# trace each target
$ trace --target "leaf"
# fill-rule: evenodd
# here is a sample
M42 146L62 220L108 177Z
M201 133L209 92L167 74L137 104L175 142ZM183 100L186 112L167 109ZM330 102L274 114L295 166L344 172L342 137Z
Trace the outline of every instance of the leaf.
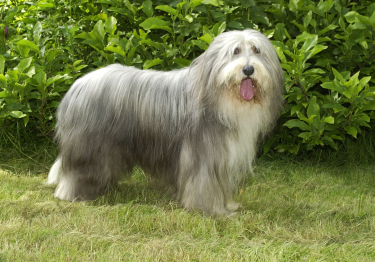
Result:
M213 38L210 34L206 33L206 34L199 38L200 39L207 43L208 44L210 44L213 40Z
M251 7L257 6L256 5L256 4L255 0L240 0L242 7L246 8Z
M305 39L308 39L314 37L314 35L310 34L305 31L305 33L304 31L301 35L297 36L294 43L296 47L300 42L307 40Z
M278 56L278 57L282 63L281 65L283 69L286 69L289 74L292 70L291 71L291 66L287 64L287 60L285 54L284 56L283 50L279 47L275 47L275 50Z
M112 16L108 18L105 23L106 32L110 34L114 34L117 28L117 19Z
M330 25L318 32L318 34L319 36L329 31L330 31L335 29L339 26L331 24Z
M316 45L318 41L318 37L319 36L315 35L311 37L306 39L306 40L301 49L302 51L306 52Z
M167 57L172 57L176 55L179 51L179 49L175 48L173 49L167 49L166 51Z
M30 58L26 58L20 61L20 62L16 68L17 70L18 68L18 71L22 72L30 66L33 59L32 57L28 57Z
M53 101L49 103L48 102L47 108L57 108L60 104L61 103L57 101Z
M74 66L76 66L82 62L84 61L82 60L78 60L74 62L73 65Z
M142 10L146 15L148 17L152 17L153 15L152 1L148 0L147 0L142 3Z
M227 22L229 23L227 24L229 28L232 28L238 30L242 30L244 29L243 25L239 22L233 21L229 21L231 22Z
M24 106L23 104L16 102L11 102L7 103L5 107L4 107L6 111L17 111L23 108Z
M373 110L375 113L375 101L367 101L365 105L362 107L362 111L364 111Z
M89 33L85 32L84 32L80 34L79 34L73 38L89 39L92 39L92 37Z
M269 153L269 151L273 145L278 139L278 137L274 136L270 138L264 143L263 150L263 154L266 154L268 151Z
M192 40L192 43L197 46L203 50L206 50L208 47L208 45L204 42L200 40Z
M370 122L370 117L365 113L358 113L360 114L355 114L355 116L360 118L360 119L365 121L366 122Z
M0 74L4 74L5 65L5 61L4 57L0 54Z
M96 48L100 50L104 48L102 43L97 40L93 38L85 40L81 43L89 45L95 49Z
M174 62L182 66L182 67L186 67L190 65L191 63L191 61L187 59L181 58L177 58L172 61Z
M12 111L8 113L8 115L14 118L22 118L26 116L26 114L25 114L21 111Z
M149 29L159 29L164 30L172 34L173 34L173 31L171 27L167 26L160 26L154 25Z
M360 86L362 90L371 79L371 76L367 76L369 77L364 77L360 80L358 84L360 85Z
M322 122L325 122L330 124L334 124L334 118L331 116L329 116L324 118L323 117Z
M208 4L213 5L217 7L220 7L221 5L219 0L203 0L202 3L204 4Z
M318 45L320 44L316 45L315 45L311 51L311 53L309 57L310 58L317 54L318 53L328 48L328 46Z
M289 146L288 151L289 149L289 152L293 154L297 154L299 150L299 145L292 145L294 146Z
M220 34L225 31L226 27L226 22L224 21L220 22L219 22L214 25L212 29L212 31L215 37L216 36Z
M351 84L349 85L358 85L359 82L358 77L360 72L359 71L351 77L348 82Z
M370 80L371 78L371 76L370 76L362 78L359 82L357 78L355 82L350 89L352 96L358 96L358 95ZM359 72L356 74L358 77Z
M285 31L285 25L282 23L278 23L277 25L276 23L274 34L274 38L278 41L282 42L287 37Z
M25 39L18 41L16 44L20 46L24 46L31 49L32 50L38 53L40 53L40 51L37 45L36 45L32 42L28 40L23 40Z
M312 18L312 11L309 11L303 20L303 25L305 28L309 25Z
M201 5L203 0L193 0L189 2L188 7L189 8L194 9L196 6Z
M332 68L332 71L336 79L337 79L341 82L343 83L345 80L344 78L336 69Z
M329 108L333 109L334 113L336 113L346 110L346 108L339 104L324 104L323 107L325 108Z
M144 44L149 45L147 46L151 46L159 50L163 50L164 48L163 44L156 42L150 39L146 39L139 42L139 43L143 45Z
M357 129L355 127L349 126L345 126L344 128L347 132L347 133L351 135L355 138L357 138Z
M24 122L24 126L26 127L29 121L29 115L28 114L24 117L23 118Z
M147 19L139 25L142 27L146 30L159 29L161 29L167 31L172 34L173 33L172 29L168 26L168 23L159 18L153 17Z
M219 7L220 5L220 1L218 0L194 0L189 3L188 8L194 9L196 6L204 4L207 5L215 5L213 6Z
M299 134L298 137L300 137L304 139L305 140L309 140L309 139L312 135L312 133L310 132L303 132Z
M37 82L39 84L38 89L42 94L43 96L45 92L44 90L46 83L46 73L43 71L39 71L38 73L34 75L34 78Z
M188 16L187 14L184 18L183 16L183 20L188 21L186 22L192 23L193 21L193 20L192 16L188 14Z
M316 96L313 96L310 101L309 104L308 108L307 109L307 115L309 119L312 115L316 115L315 116L320 118L320 108L316 101Z
M125 57L125 52L120 48L122 47L116 46L117 47L113 46L107 46L109 47L105 47L104 50L105 50L121 55L119 56Z
M331 90L336 91L341 94L343 94L345 91L338 81L336 80L335 82L335 80L331 82L326 82L321 84L322 87L326 89L330 89Z
M100 20L95 24L93 31L94 35L95 35L96 39L100 41L100 43L103 43L104 41L105 31L104 27L103 22L104 21Z
M7 84L7 78L2 74L0 74L0 87L1 85L4 90ZM5 97L6 94L6 96L10 95L6 92L8 91L4 91L0 92L0 98L3 97Z
M56 7L51 3L43 2L42 1L38 3L38 9L42 10L43 9L47 9Z
M67 80L65 79L71 79L72 77L66 74L64 75L57 75L50 78L49 77L46 83L46 87L47 87L53 83L61 79Z
M359 20L357 18L358 13L355 11L351 11L347 13L344 16L348 23L353 23Z
M140 24L140 26L146 30L150 30L153 26L156 26L163 27L168 25L167 22L166 22L159 18L153 17L147 19Z
M344 85L347 89L342 93L349 99L350 99L354 96L355 96L360 92L361 88L358 84L359 82L358 78L359 74L359 72L358 72L352 76Z
M301 111L299 110L303 108L303 105L301 104L296 104L298 105L294 105L291 110L290 116L294 115L295 113Z
M332 137L330 137L326 135L324 135L322 139L325 143L326 144L330 145L333 149L338 150L337 144L333 141Z
M303 75L317 75L324 74L327 72L319 68L314 68L303 72Z
M157 6L155 9L161 10L166 12L174 16L177 16L178 14L177 10L176 10L173 8L169 6L165 5L160 5L162 6Z
M304 122L300 120L296 119L292 119L290 120L283 124L285 125L283 126L287 126L288 128L292 128L296 127L302 130L311 131L311 129L309 125L308 125Z
M33 37L35 42L38 43L39 43L41 35L42 30L42 26L39 20L34 26L33 31Z
M154 66L162 63L162 60L158 58L157 58L153 60L149 60L145 61L144 66L143 64L143 69L148 69Z

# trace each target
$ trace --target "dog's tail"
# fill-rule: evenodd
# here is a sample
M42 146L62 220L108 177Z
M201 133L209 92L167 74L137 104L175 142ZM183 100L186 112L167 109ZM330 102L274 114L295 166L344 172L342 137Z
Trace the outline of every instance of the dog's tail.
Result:
M48 175L48 179L46 184L48 185L53 184L58 184L59 180L59 176L61 171L61 166L62 162L60 157L58 157L55 162L51 168L49 173Z

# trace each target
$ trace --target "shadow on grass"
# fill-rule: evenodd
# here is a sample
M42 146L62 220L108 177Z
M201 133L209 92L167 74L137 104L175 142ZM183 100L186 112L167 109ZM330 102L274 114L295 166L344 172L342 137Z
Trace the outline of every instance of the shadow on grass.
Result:
M148 174L146 174L139 168L135 168L130 176L122 180L105 194L92 201L92 205L98 206L103 205L113 205L131 203L145 205L166 206L174 202L174 195L172 190L164 186L163 186L161 182L151 178ZM175 204L177 205L177 201Z

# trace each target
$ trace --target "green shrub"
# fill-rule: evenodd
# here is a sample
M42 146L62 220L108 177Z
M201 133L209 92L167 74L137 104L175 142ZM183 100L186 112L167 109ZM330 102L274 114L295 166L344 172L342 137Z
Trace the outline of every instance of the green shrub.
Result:
M36 135L50 136L55 126L54 113L63 95L75 79L84 73L112 63L119 63L145 69L169 70L188 66L192 60L205 50L213 38L225 30L258 29L271 39L279 56L286 78L285 89L286 107L274 136L268 140L264 147L265 153L273 147L280 152L288 151L296 154L300 150L309 150L317 146L330 146L336 150L339 143L348 137L357 137L363 128L370 128L375 117L374 55L375 4L370 1L290 1L201 0L181 1L148 0L144 1L90 0L64 1L43 0L35 2L16 2L5 0L0 3L0 129L11 134L15 129Z

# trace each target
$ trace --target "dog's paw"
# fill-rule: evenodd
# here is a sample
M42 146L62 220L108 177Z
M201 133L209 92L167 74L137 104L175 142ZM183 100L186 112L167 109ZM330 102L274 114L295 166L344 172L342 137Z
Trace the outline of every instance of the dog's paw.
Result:
M230 211L236 211L240 209L241 207L242 206L238 203L234 202L229 202L231 203L227 203L226 208Z

